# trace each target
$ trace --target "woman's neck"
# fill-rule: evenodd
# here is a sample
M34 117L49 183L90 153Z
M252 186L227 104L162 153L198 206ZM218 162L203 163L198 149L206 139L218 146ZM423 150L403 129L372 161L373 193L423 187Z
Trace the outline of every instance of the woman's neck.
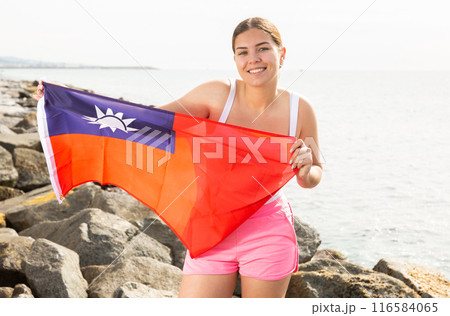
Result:
M261 112L265 110L269 106L272 104L278 95L277 84L277 80L273 80L273 82L270 82L263 86L250 86L244 82L243 88L242 95L243 100L250 110L257 112Z

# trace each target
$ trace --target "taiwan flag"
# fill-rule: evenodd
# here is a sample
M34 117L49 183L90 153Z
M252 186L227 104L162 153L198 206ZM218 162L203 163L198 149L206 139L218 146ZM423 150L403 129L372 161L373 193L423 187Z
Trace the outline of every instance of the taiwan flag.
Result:
M189 250L193 258L218 244L255 212L296 174L288 162L290 148L296 138L239 127L110 98L60 86L44 83L45 94L38 104L38 127L48 167L53 188L59 201L73 188L81 184L91 181L118 186L155 211L174 232Z

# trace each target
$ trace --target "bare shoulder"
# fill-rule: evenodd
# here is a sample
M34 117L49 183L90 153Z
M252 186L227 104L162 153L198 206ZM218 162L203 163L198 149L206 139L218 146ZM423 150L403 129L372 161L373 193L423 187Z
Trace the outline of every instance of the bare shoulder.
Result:
M308 99L300 94L299 99L298 118L300 123L305 124L309 121L313 120L314 122L316 119L314 109L312 104L309 99Z
M228 80L224 79L217 79L219 80L214 80L206 82L196 87L193 91L194 91L208 98L226 95L228 94L230 88L230 84Z
M299 112L302 111L310 112L314 113L313 105L312 104L310 100L305 97L301 95L299 95Z
M211 114L223 100L226 99L230 84L227 80L215 80L202 83L177 100L166 105L160 106L160 108L180 113L193 115L194 116L204 118L209 118Z
M309 99L299 94L299 96L297 128L296 134L300 138L304 138L310 136L317 137L317 121L314 109L312 104Z

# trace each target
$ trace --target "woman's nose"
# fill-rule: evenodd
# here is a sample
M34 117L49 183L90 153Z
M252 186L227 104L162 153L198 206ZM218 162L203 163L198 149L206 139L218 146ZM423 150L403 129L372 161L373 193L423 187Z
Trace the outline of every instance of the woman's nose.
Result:
M261 60L261 59L257 51L253 51L255 52L250 52L249 55L249 60L247 61L255 63L256 62L260 62Z

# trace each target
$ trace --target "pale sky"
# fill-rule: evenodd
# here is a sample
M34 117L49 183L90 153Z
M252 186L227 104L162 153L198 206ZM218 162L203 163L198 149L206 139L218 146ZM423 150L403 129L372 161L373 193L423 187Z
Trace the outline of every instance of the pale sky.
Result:
M279 28L287 53L285 69L305 69L313 63L310 69L441 69L450 70L450 2L446 0L327 0L291 1L281 0L272 1L262 0L255 1L233 0L214 1L198 0L163 0L153 1L123 0L119 1L105 0L0 0L0 56L10 56L36 60L110 66L136 66L143 65L166 68L230 69L234 67L231 45L231 36L236 25L246 17L261 16L272 21Z

